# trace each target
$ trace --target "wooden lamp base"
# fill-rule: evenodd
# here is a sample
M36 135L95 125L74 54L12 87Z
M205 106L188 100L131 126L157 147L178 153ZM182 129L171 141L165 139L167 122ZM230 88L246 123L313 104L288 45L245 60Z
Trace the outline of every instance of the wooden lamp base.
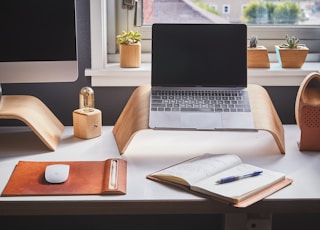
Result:
M78 109L73 112L73 118L74 136L83 139L89 139L97 137L101 135L102 124L101 111L97 109L91 108L87 111L83 109Z

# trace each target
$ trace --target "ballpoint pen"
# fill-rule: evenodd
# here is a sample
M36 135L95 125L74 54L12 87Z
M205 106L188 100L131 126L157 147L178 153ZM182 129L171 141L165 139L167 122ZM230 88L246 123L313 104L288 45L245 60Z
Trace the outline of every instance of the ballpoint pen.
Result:
M231 176L219 179L219 180L215 182L218 184L222 184L231 182L246 178L252 177L260 175L263 171L254 171L254 172L247 174L239 176Z

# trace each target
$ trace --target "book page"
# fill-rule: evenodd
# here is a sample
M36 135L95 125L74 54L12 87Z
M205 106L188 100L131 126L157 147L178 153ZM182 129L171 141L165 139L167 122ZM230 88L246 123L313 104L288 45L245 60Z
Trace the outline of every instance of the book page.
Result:
M204 193L208 195L214 195L221 196L229 199L234 202L238 202L250 196L279 181L284 179L285 175L282 173L264 169L253 165L245 164L241 164L239 165L207 178L197 183L192 186L191 190L198 191ZM222 184L215 183L219 180L230 176L239 176L254 172L260 170L264 171L260 175L246 178L231 182Z
M195 158L188 160L165 169L152 174L152 175L160 178L165 179L186 185L190 185L200 180L211 176L222 171L235 166L241 163L240 159L237 155L233 154L211 154L207 153Z

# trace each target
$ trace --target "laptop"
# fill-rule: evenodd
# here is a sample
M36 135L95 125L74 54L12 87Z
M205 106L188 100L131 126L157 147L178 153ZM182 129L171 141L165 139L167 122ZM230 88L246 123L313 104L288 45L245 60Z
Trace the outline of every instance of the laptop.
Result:
M245 24L184 24L154 23L152 27L152 69L149 119L149 127L155 129L179 129L206 130L233 129L250 130L255 129L247 89L247 28Z

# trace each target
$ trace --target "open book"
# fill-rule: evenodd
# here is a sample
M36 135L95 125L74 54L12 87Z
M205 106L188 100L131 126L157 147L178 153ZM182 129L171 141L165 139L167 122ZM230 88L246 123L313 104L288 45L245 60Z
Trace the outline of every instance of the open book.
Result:
M286 178L283 173L273 171L265 169L252 165L243 163L239 157L235 154L204 154L169 167L151 174L147 175L147 178L155 181L162 182L184 188L193 193L230 203L237 207L245 207L254 203L282 188L290 184L292 180ZM236 179L234 181L226 183L219 183L222 179L232 177L233 175ZM254 172L261 172L256 175L244 176Z

